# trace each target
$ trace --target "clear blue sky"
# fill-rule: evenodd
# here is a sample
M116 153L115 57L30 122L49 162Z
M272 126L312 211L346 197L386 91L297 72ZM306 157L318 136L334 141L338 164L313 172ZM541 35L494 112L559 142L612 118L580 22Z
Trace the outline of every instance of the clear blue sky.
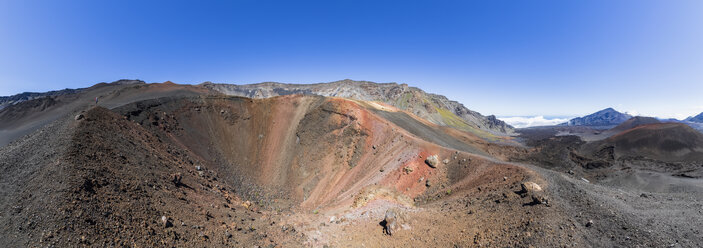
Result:
M317 2L279 1L12 1L2 0L0 4L0 95L89 86L96 83L124 78L136 78L151 82L199 83L205 81L242 84L269 81L311 83L346 79L409 83L430 92L442 94L484 114L509 115L581 115L611 106L619 110L664 117L682 117L703 111L703 1L658 0L546 1L321 1Z

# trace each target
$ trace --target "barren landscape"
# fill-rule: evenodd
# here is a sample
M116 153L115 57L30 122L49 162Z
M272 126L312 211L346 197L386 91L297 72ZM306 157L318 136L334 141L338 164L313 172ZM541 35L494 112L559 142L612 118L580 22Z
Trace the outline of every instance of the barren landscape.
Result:
M0 0L0 247L245 247L249 248L472 247L703 247L703 0L574 1L552 0L528 1L148 1Z
M1 130L4 142L0 148L0 237L0 243L7 247L146 246L169 247L517 247L696 247L703 243L702 134L682 124L629 124L613 129L616 134L594 141L584 141L577 136L555 136L563 127L518 130L494 129L477 113L463 117L446 111L442 101L428 102L414 97L384 102L385 94L374 100L295 93L253 98L226 95L207 85L150 84L127 80L11 103L0 110ZM367 89L375 84L344 81L344 89L362 85ZM316 87L340 87L340 82ZM409 88L397 85L399 95ZM413 88L415 97L425 96Z

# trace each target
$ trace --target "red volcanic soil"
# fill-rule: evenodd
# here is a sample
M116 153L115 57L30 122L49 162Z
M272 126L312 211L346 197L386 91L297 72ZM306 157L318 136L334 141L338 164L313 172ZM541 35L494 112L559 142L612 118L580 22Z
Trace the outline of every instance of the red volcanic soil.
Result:
M192 152L206 167L218 172L219 182L228 182L240 197L267 211L294 213L281 221L305 233L307 245L357 246L361 245L404 244L426 245L481 244L514 245L549 239L567 242L580 239L552 229L546 235L509 238L532 228L546 228L522 217L528 212L556 215L543 206L524 206L533 200L520 194L520 182L527 180L542 182L538 177L522 168L491 160L459 150L449 149L424 140L353 101L343 99L295 95L261 99L251 99L235 97L206 97L151 100L128 105L115 110L150 130L162 141ZM389 240L378 223L383 217L383 210L393 206L401 207L413 220L406 235ZM435 153L445 162L432 169L425 162L425 158ZM426 228L440 223L454 223L468 228ZM441 137L450 137L449 144L460 141L443 132ZM455 212L458 216L438 214L438 211ZM442 237L422 241L416 237ZM466 149L478 150L464 142ZM427 131L417 126L415 131ZM338 221L329 222L332 216Z
M361 107L355 102L343 99L295 96L284 96L260 100L233 97L203 97L161 102L161 100L149 101L123 107L116 110L124 113L132 120L143 123L174 143L194 152L204 159L226 171L231 171L232 177L243 176L252 183L261 186L272 192L279 192L287 197L275 199L311 209L342 204L353 199L353 195L367 185L382 185L398 191L407 191L411 198L427 190L423 182L417 182L421 178L433 178L439 171L428 167L424 161L428 155L437 154L453 163L458 163L458 153L417 138L407 131ZM400 177L406 167L413 170L412 177ZM472 156L461 152L462 157Z

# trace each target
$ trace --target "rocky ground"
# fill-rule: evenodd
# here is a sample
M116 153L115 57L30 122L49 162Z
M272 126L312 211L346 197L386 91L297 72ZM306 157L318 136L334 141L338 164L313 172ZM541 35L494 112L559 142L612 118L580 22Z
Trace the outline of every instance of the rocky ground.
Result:
M143 246L156 247L561 247L697 247L703 244L703 184L700 179L680 176L671 166L653 161L626 161L603 167L585 166L577 156L585 142L574 136L555 136L556 130L525 132L517 140L506 137L490 140L471 133L436 125L415 115L382 103L315 96L291 95L261 99L202 94L199 90L166 84L102 90L107 108L77 102L75 108L62 97L61 109L45 108L52 113L62 113L51 122L0 148L0 244L5 247ZM142 91L161 93L163 98L145 100ZM14 109L15 117L46 121ZM694 160L686 169L696 168Z
M38 169L33 173L50 173L49 178L39 175L34 178L51 181L30 180L24 191L17 196L10 192L3 199L19 199L15 202L7 202L10 206L2 213L3 221L10 221L4 225L4 234L12 233L6 244L12 246L216 246L282 245L299 243L302 238L276 223L278 213L263 213L254 206L236 197L236 190L228 186L226 182L218 182L217 173L202 166L184 151L161 142L143 128L104 108L94 108L82 114L83 118L67 125L74 127L73 134L61 137L47 137L46 142L64 142L69 144L62 156L54 157L47 166L49 171ZM51 146L46 146L30 152L51 153ZM32 142L13 143L5 148L15 148ZM61 125L49 127L40 134L60 129ZM15 152L5 150L6 154Z
M593 221L586 236L593 246L658 247L696 247L703 243L703 236L700 231L703 218L703 180L680 176L683 170L696 175L703 167L703 161L679 162L675 163L638 158L624 157L603 166L590 167L580 162L574 154L582 151L581 147L587 144L576 136L551 136L556 132L545 129L533 129L522 132L521 138L533 147L531 152L515 155L512 160L521 161L525 167L533 169L545 178L548 183L560 187L552 187L551 195L556 199L555 204L561 205L567 211L579 222ZM697 172L690 171L693 167L698 167ZM681 162L687 166L679 166Z

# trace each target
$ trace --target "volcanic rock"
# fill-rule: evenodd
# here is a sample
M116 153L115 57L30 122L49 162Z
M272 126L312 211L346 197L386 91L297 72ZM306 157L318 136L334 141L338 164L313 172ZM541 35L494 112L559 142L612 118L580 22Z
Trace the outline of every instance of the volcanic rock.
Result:
M385 216L383 221L381 222L384 227L384 233L388 235L393 235L394 232L401 228L401 224L402 225L404 220L403 215L403 214L400 209L396 208L390 208L386 210Z
M174 184L178 186L181 185L182 176L181 173L175 173L171 175L171 179Z
M164 228L168 228L173 226L173 225L168 217L164 216L162 216L161 219L162 224Z
M528 181L521 184L522 191L526 193L530 193L542 191L542 187L537 184L533 182Z
M439 162L438 155L431 155L430 157L429 155L425 161L430 167L435 168Z

